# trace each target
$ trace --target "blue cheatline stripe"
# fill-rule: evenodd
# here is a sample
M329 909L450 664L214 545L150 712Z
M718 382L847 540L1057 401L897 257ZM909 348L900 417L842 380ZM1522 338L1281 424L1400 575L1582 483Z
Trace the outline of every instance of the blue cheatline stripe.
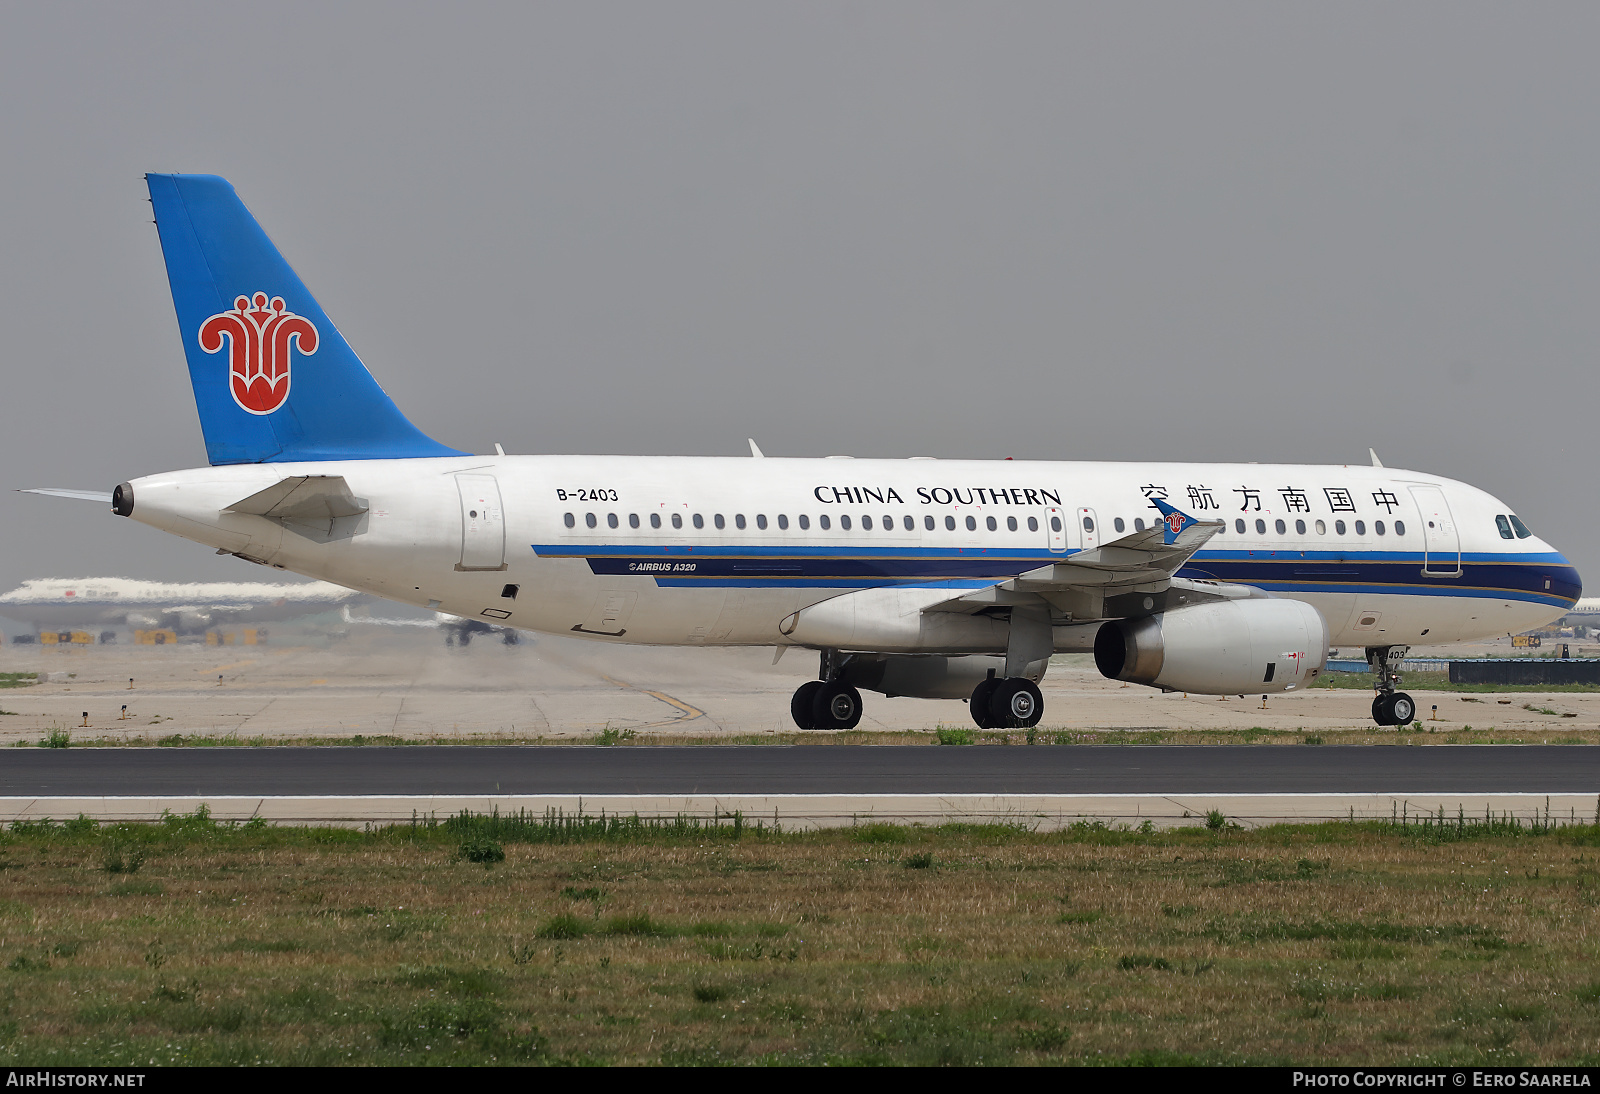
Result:
M823 545L695 544L649 542L612 544L576 543L530 545L539 557L640 557L651 555L744 558L882 558L933 559L978 557L1036 559L1043 563L1071 557L1078 549L1052 551L1047 548L917 547L894 545L879 547L855 544ZM1408 562L1422 565L1425 557L1421 551L1318 551L1250 549L1226 549L1198 551L1191 561L1291 562L1296 561L1339 562ZM1546 565L1567 567L1571 565L1559 552L1462 552L1461 562L1491 565Z
M962 588L982 587L1070 556L1034 551L931 548L686 546L610 545L534 546L542 557L584 558L594 574L610 576L649 576L663 587L826 588L853 589L950 581ZM1492 562L1464 561L1459 576L1423 575L1423 555L1391 553L1379 556L1324 553L1319 557L1293 552L1216 552L1195 556L1176 576L1243 584L1283 593L1344 593L1507 599L1567 608L1582 592L1576 571L1559 556L1544 552L1492 557Z

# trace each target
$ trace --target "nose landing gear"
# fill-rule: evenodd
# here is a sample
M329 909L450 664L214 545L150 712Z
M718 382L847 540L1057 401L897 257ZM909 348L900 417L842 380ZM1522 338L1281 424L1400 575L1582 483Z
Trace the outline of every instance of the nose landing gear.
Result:
M1373 700L1371 711L1374 722L1381 726L1396 726L1409 724L1415 719L1416 707L1412 696L1397 689L1401 678L1397 668L1409 650L1408 646L1367 647L1366 652L1368 661L1375 678L1375 687L1378 693Z

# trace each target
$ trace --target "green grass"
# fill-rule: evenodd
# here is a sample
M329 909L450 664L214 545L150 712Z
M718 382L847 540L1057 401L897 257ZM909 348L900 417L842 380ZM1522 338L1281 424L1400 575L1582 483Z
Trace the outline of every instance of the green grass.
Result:
M1545 816L1432 816L1310 826L1131 829L1086 822L1048 833L1016 825L893 826L882 824L791 834L724 817L659 821L539 814L460 816L362 830L219 823L203 812L140 826L40 819L0 831L0 1065L301 1064L894 1064L1073 1063L1594 1065L1600 1020L1590 927L1600 906L1600 828ZM489 837L506 856L487 869L459 856L463 842ZM136 875L107 869L111 854L142 857Z
M6 672L0 674L0 689L7 688L18 688L31 686L37 678L37 673Z

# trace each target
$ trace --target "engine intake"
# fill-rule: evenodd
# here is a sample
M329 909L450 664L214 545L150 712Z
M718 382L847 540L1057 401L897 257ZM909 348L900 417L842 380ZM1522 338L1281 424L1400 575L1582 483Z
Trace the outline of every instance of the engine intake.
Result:
M1309 685L1325 667L1329 631L1318 610L1303 602L1280 599L1250 599L1201 604L1140 618L1103 623L1096 636L1094 651L1097 666L1105 677L1172 690L1211 694L1282 693Z

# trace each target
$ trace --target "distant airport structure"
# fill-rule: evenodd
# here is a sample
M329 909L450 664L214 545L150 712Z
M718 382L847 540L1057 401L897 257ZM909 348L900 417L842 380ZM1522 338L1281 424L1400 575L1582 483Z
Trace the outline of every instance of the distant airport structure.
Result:
M200 635L217 628L279 622L362 604L371 599L368 595L327 582L295 583L166 583L117 577L33 579L0 596L0 616L33 625L35 636L65 632L96 635L102 642L115 636L102 628L127 627L154 636Z

